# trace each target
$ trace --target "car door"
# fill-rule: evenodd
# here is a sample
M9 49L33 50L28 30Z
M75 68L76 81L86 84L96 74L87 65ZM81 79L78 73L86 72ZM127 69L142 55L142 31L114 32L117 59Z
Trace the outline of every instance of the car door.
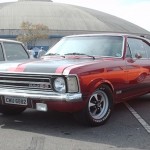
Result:
M141 94L150 91L150 45L147 41L143 39L137 38L128 37L127 39L126 62L127 68L127 72L128 88L126 96L129 97L135 95Z

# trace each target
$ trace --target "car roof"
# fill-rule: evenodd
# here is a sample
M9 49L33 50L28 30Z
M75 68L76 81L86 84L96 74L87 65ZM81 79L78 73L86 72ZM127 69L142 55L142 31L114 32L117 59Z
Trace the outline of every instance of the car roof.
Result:
M129 37L133 37L138 38L145 39L149 41L150 40L146 38L141 35L132 34L128 33L98 33L96 34L81 34L75 35L65 36L68 37L89 37L96 36L100 36L104 35L105 37L105 35L114 36L123 36L126 37L124 36Z
M19 43L23 43L15 40L5 39L1 39L0 37L0 42L6 42Z

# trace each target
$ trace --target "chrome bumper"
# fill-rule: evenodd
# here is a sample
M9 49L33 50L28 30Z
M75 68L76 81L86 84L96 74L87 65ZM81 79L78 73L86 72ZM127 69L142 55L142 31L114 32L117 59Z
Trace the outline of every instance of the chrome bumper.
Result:
M48 92L50 93L46 92L41 92L41 93L34 91L30 92L32 91L23 90L19 90L5 89L1 89L0 87L0 96L7 96L22 97L29 98L35 100L33 99L40 100L56 101L62 101L71 102L82 101L82 94L80 93L66 93L60 94L62 93Z

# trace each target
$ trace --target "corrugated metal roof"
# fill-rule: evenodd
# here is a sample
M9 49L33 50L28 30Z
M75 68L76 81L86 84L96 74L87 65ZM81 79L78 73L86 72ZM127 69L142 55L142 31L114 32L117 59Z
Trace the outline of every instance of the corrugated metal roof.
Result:
M25 1L21 0L18 2L12 3L8 5L6 5L0 9L0 29L20 29L20 26L23 21L28 21L33 23L34 24L39 24L37 23L43 24L48 26L50 30L66 30L97 31L101 31L122 32L130 32L135 33L150 34L149 32L131 23L124 20L108 14L98 11L81 7L70 5L43 1L45 2L39 1Z

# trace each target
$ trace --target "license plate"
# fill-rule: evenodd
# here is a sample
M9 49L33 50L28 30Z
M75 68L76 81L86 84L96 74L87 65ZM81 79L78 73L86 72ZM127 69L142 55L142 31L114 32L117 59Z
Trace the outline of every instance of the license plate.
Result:
M8 96L4 96L5 103L8 104L22 105L27 105L27 98L19 97Z

